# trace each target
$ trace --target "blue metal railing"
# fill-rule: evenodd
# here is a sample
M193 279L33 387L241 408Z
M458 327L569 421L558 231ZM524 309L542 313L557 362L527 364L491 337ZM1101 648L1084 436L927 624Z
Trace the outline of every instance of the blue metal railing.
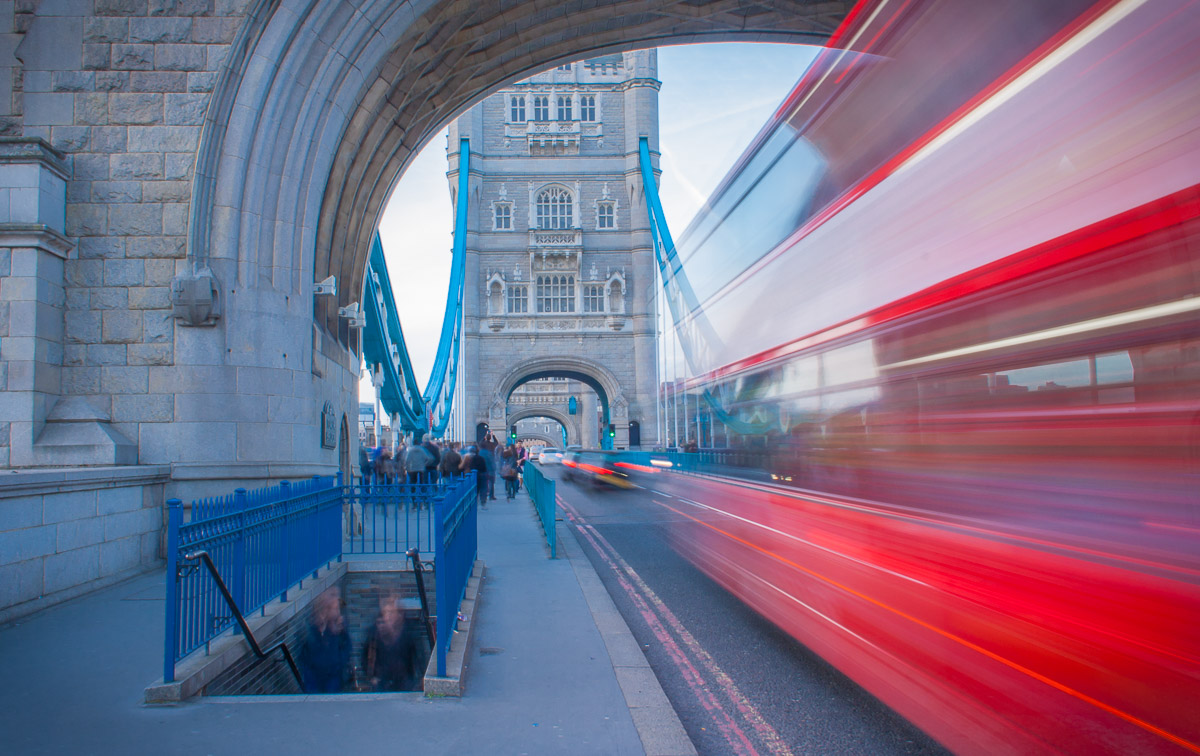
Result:
M206 552L227 584L232 603L244 615L262 608L278 597L286 602L289 588L342 554L404 553L411 548L434 554L438 619L438 675L445 676L445 660L459 607L477 555L477 529L475 472L430 483L397 483L342 486L340 474L296 483L286 482L252 491L240 489L230 496L194 501L191 519L185 524L182 502L175 498L168 502L168 512L164 682L174 682L175 663L235 625L236 617L210 572L199 569L198 552Z
M538 513L546 539L551 551L551 559L556 558L556 500L555 481L546 478L533 462L527 462L524 467L524 483Z
M164 682L174 681L175 663L234 625L235 619L210 574L190 555L205 550L227 582L235 603L243 613L251 613L277 598L285 599L289 588L341 553L341 474L293 484L287 482L254 491L239 489L231 496L194 502L190 521L184 524L182 501L175 499L168 501L168 512Z
M450 646L456 621L477 554L477 520L476 473L472 472L453 482L435 502L435 559L437 626L436 652L437 660L437 676L446 676L446 656Z
M371 479L362 484L345 486L346 533L343 545L343 554L361 554L404 553L414 547L425 553L435 553L435 521L434 501L445 493L446 489L460 480L461 475L423 483L399 483L383 484Z

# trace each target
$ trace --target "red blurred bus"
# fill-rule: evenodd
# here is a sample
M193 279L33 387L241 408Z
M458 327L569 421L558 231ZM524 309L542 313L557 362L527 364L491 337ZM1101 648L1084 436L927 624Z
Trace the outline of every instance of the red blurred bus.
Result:
M1200 3L1183 0L1076 2L929 0L860 3L677 244L691 310L678 328L694 375L688 390L708 401L687 403L722 427L745 468L718 471L751 478L755 466L786 486L733 484L718 477L677 479L670 484L705 505L675 537L681 552L947 745L961 752L1200 753L1200 391L1200 12Z

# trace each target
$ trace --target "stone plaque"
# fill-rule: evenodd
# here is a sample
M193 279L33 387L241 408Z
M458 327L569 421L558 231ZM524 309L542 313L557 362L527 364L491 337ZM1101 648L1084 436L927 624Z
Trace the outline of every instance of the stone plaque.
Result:
M323 448L334 449L337 445L337 436L338 438L336 415L332 402L326 401L322 409L321 417L322 423L321 422L322 431L321 444Z

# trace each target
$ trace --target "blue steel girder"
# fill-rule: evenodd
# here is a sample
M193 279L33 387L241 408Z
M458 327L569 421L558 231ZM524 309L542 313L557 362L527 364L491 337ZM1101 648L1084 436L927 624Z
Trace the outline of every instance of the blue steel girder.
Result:
M382 385L378 386L380 402L388 415L398 417L400 426L405 432L424 432L428 426L428 416L403 335L379 235L376 233L372 241L364 290L363 312L366 319L363 342L363 355L369 370L382 374Z
M450 280L439 344L432 371L424 393L420 390L403 334L379 234L375 233L370 251L363 301L365 320L363 355L369 369L381 375L380 401L387 415L398 417L402 431L442 436L449 422L457 380L463 315L462 308L465 273L465 242L468 214L469 144L465 138L461 143L454 243Z
M639 137L640 165L648 210L653 247L660 272L664 294L686 360L690 365L713 364L704 353L717 345L717 338L691 286L666 222L655 179L647 138ZM762 434L777 423L774 418L749 421L739 419L727 411L709 389L705 388L703 392L704 399L721 421L736 432L744 434Z
M463 313L462 308L465 277L466 240L469 192L470 148L468 139L460 140L455 226L450 278L439 345L430 377L423 396L433 436L442 438L449 423L458 374L460 343Z

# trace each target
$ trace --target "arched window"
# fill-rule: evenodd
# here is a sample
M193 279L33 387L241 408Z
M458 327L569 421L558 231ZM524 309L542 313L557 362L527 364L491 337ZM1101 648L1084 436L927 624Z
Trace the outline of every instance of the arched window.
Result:
M562 121L568 121L572 120L573 105L571 96L559 96L557 100L557 120Z
M551 187L544 190L537 196L536 205L536 214L537 228L543 230L558 230L572 228L572 197L568 191L560 187Z

